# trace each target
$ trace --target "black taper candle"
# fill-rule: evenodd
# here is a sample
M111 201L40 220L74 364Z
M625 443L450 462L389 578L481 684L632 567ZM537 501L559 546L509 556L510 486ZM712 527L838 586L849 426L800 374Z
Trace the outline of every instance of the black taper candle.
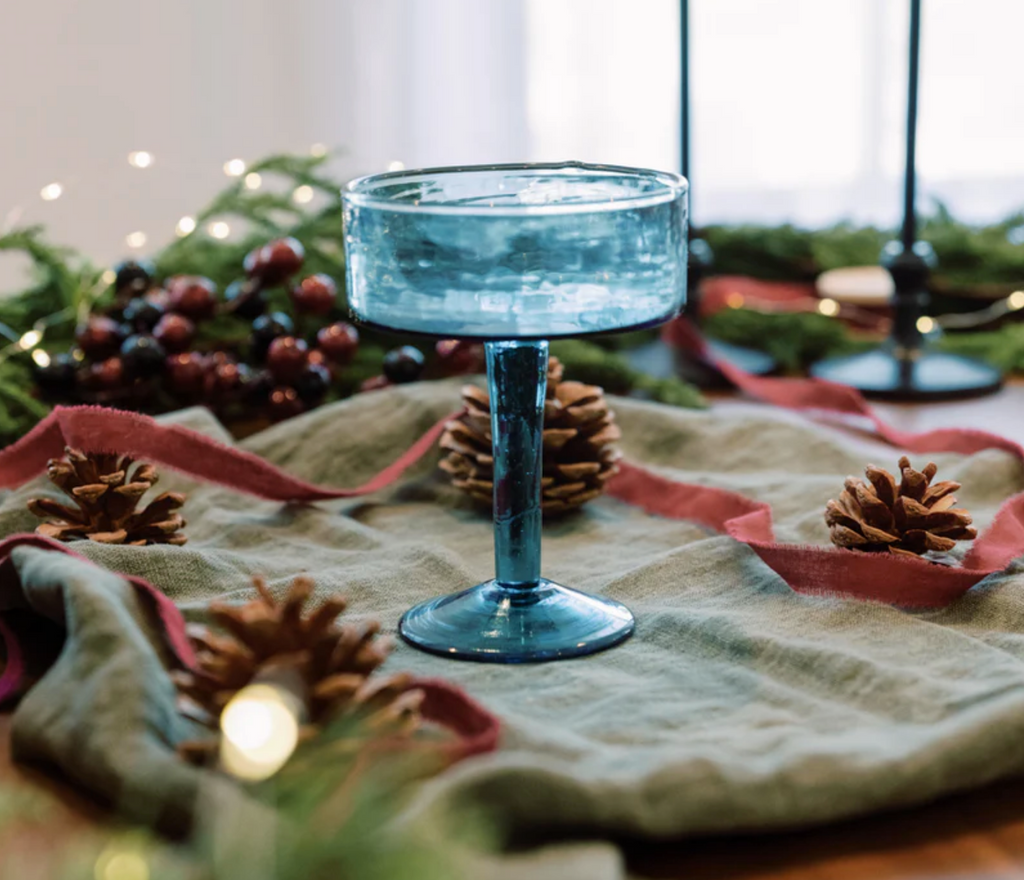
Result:
M680 162L681 174L689 180L689 126L690 104L689 75L689 5L688 0L680 0L680 86L681 92L680 99ZM690 202L690 212L692 216L692 192L688 194Z
M904 192L904 214L902 232L902 242L904 249L911 250L916 240L916 218L915 207L916 185L916 147L918 84L920 57L920 41L921 13L920 0L911 0L910 11L908 90L907 103L905 183Z

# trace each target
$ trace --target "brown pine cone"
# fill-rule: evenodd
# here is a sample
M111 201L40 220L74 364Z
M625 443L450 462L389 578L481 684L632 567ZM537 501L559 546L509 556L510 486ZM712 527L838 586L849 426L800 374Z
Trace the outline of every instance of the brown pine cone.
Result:
M329 597L320 607L306 614L303 609L313 592L313 581L297 576L282 602L274 598L262 577L252 578L259 598L242 605L215 603L208 608L211 619L224 633L217 633L203 626L190 627L190 637L197 652L197 668L172 674L190 716L218 732L212 739L183 743L178 750L187 759L201 762L217 754L219 747L218 721L225 706L239 690L257 681L299 682L298 698L305 708L304 739L313 736L327 723L342 718L358 719L364 732L387 737L408 737L420 726L423 691L413 688L410 674L372 676L391 651L391 641L378 637L380 626L375 622L359 625L336 623L347 604L340 596Z
M870 552L887 552L900 555L919 556L929 551L943 552L952 549L957 541L972 539L977 536L968 510L954 508L956 500L952 493L960 489L962 484L952 481L932 482L938 467L930 462L920 472L914 469L905 455L899 461L901 476L899 485L890 473L873 465L866 468L868 483L850 476L838 501L829 500L824 517L833 543L840 547Z
M128 474L134 460L127 456L115 454L88 454L66 447L64 458L48 461L49 480L74 502L74 508L49 498L34 498L28 501L28 509L37 516L53 518L35 528L39 534L65 542L86 539L99 543L141 545L160 544L184 545L188 538L180 531L187 523L176 511L185 503L185 495L178 493L163 493L142 509L137 509L141 498L158 480L157 468L147 463L139 463L133 474Z
M546 515L572 510L601 495L607 482L616 472L620 454L614 443L622 437L601 388L573 381L563 381L563 367L556 357L549 360L544 416L543 447L542 508ZM461 391L468 412L455 421L449 422L440 441L440 447L448 453L439 466L451 476L453 485L490 506L493 495L493 450L489 393L468 384Z

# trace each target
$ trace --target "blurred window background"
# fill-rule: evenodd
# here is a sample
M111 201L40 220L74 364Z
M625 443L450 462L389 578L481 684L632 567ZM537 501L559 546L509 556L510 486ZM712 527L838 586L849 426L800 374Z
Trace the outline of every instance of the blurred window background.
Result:
M345 175L381 170L396 162L418 165L569 158L670 168L678 166L679 94L677 0L177 0L170 4L129 0L33 0L0 8L0 120L0 224L44 222L52 240L76 246L100 262L167 243L180 220L224 185L225 162L326 145L341 151L335 167ZM895 0L691 0L695 221L822 224L844 219L892 225L898 220L905 93L907 2ZM993 221L1024 205L1024 94L1018 87L1016 45L1024 27L1024 3L1015 0L928 0L924 5L919 155L922 207L939 198L962 220ZM149 163L130 165L129 153L149 153Z

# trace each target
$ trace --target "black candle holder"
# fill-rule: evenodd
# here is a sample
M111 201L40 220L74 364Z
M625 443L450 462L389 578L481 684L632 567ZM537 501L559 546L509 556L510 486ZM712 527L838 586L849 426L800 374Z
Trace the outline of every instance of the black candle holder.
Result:
M888 244L882 254L881 263L892 275L895 287L893 325L890 339L880 348L859 355L825 360L813 365L810 372L817 378L851 386L873 398L920 402L967 398L992 393L1002 386L1002 376L996 369L982 362L929 349L919 323L931 303L926 282L937 260L929 244L916 240L915 186L916 182L916 128L920 39L920 0L911 0L904 198L904 216L901 239Z
M699 326L700 322L700 282L711 270L714 260L713 252L707 242L693 235L693 189L689 166L690 126L689 51L689 0L680 0L680 81L681 85L680 120L680 171L690 184L689 204L690 232L687 277L687 302L683 314ZM765 352L708 338L706 342L706 356L692 355L684 351L675 352L675 370L684 378L702 388L727 387L731 384L714 365L715 361L726 362L751 374L765 375L775 371L778 365L773 357ZM645 362L652 367L656 365L649 357Z

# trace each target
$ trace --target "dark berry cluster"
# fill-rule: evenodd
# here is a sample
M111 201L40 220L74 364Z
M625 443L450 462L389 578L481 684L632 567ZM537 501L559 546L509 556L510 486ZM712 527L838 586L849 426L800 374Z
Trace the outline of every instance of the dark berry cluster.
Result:
M203 403L221 414L282 420L319 405L358 353L360 341L357 328L341 320L327 323L338 308L337 284L325 274L300 275L306 256L301 242L284 237L254 248L243 260L244 277L228 285L221 295L212 279L179 274L158 282L153 264L131 259L116 266L113 306L91 316L76 329L75 346L69 353L51 354L46 365L37 365L35 379L42 394L53 399L107 403L148 410ZM415 381L425 376L425 357L419 349L406 344L385 354L381 375L362 384L361 391ZM447 339L437 344L435 365L439 376L483 371L483 346ZM202 337L200 325L217 315L229 315L252 324L247 341L220 342ZM284 288L293 314L271 309L268 290Z

